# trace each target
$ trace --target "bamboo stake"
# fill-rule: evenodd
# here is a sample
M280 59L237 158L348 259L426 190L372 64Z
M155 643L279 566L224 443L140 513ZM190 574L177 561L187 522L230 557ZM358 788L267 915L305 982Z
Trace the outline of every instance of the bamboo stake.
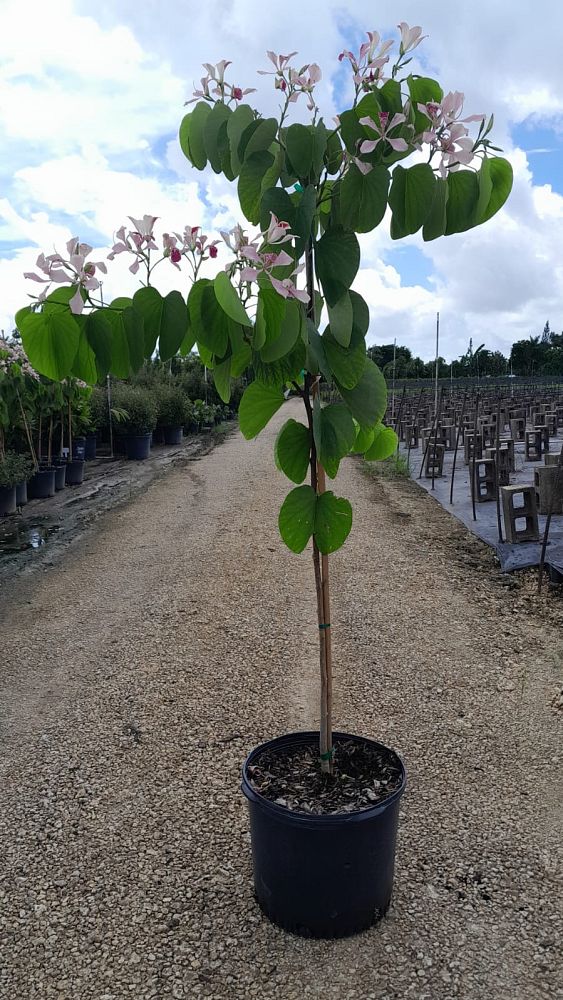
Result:
M31 456L36 471L38 467L38 461L33 442L31 431L18 389L16 393L20 408Z
M499 542L504 542L503 536L500 507L499 463L500 455L500 412L501 408L500 399L500 392L499 394L497 404L496 434L495 439L495 479L496 507L498 536Z
M443 388L440 389L438 404L438 410L436 415L435 428L433 447L432 472L432 476L431 489L434 490L435 482L435 467L436 449L438 429L440 420L443 395Z
M424 392L424 388L421 388L419 396L415 413L412 422L413 427L417 426L417 420ZM412 435L409 435L409 440L407 450L407 467L408 465L410 470L409 464L411 448Z
M477 389L475 400L475 414L473 434L473 452L471 464L471 490L472 508L473 520L477 520L475 496L475 476L476 454L477 433L479 404L479 392Z
M462 404L459 421L457 429L455 446L453 459L450 490L450 497L449 501L451 506L453 503L453 490L457 456L464 415L467 395L467 390L465 390L463 395Z

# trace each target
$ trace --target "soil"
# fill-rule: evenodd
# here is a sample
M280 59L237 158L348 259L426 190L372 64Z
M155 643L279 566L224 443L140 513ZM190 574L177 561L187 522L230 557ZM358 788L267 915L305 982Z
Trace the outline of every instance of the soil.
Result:
M382 802L400 787L402 780L402 768L396 754L386 748L352 740L334 739L334 769L332 774L322 773L318 745L281 750L265 750L248 769L251 786L267 799L291 811L312 815L342 815L370 808Z

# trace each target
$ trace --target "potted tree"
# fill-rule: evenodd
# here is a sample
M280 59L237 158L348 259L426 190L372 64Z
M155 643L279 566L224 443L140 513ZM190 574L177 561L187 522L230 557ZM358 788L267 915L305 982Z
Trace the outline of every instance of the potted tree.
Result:
M244 437L254 438L284 403L284 389L290 385L303 402L304 421L286 420L276 438L275 464L295 485L280 508L279 529L283 540L294 552L311 551L317 599L320 679L320 731L282 735L253 750L243 766L242 789L249 803L256 898L271 920L295 932L318 936L341 936L364 929L385 912L391 897L399 801L405 786L405 770L397 754L372 738L332 730L332 661L329 555L343 544L352 526L352 505L326 487L344 457L354 451L369 460L385 459L397 450L396 434L382 423L387 401L385 378L366 354L369 306L352 286L361 260L357 234L371 232L390 211L392 237L396 239L421 231L424 240L461 232L486 221L503 205L511 189L512 171L508 161L491 155L490 126L483 115L463 116L463 94L445 93L436 81L406 71L423 30L401 23L397 55L391 62L392 43L371 32L357 55L345 50L339 57L353 69L353 100L331 126L320 118L313 91L322 74L316 63L293 68L290 57L268 52L282 104L280 118L265 118L242 101L243 91L225 81L226 62L209 65L193 110L181 121L180 146L197 169L207 166L237 182L240 207L249 223L260 226L260 236L250 238L239 225L224 237L236 256L227 271L195 283L188 301L192 329L201 356L214 374L216 389L226 403L230 398L230 377L246 350L256 376L243 393L238 414ZM311 122L286 124L287 113L301 96L306 100ZM336 390L340 401L322 407L318 389L322 377ZM407 167L402 162L422 149L425 158ZM475 123L476 136L470 137L468 124Z
M176 445L181 443L183 434L183 428L186 421L186 398L178 387L159 385L156 396L158 416L157 425L162 431L163 443L169 445Z
M116 405L123 413L124 417L119 428L124 433L127 458L137 460L145 460L149 458L151 433L157 425L157 404L153 394L150 390L135 386L123 384L115 387L113 398Z
M371 31L358 54L342 51L339 61L352 67L351 103L330 126L320 117L314 94L322 70L314 63L292 67L292 56L270 54L270 73L282 102L279 117L264 117L242 100L248 92L224 79L229 62L204 65L207 72L180 127L180 145L194 168L210 168L236 184L242 214L259 232L249 236L240 225L222 237L235 256L213 279L195 273L187 302L175 290L164 297L148 284L129 299L116 299L107 307L94 305L89 295L96 265L83 263L91 247L66 262L58 255L39 256L40 281L60 280L61 260L72 282L66 307L55 312L37 304L18 314L24 344L34 368L62 379L80 363L81 326L76 319L86 295L91 309L87 319L102 334L87 341L97 367L127 352L130 366L141 367L135 328L144 330L143 355L150 358L158 341L162 361L195 347L224 404L230 404L232 382L249 369L254 373L239 402L240 429L247 439L255 437L283 405L289 388L302 400L304 421L286 420L276 439L275 463L294 485L282 505L278 522L282 539L293 552L311 551L317 603L320 682L320 732L283 735L253 750L243 767L243 790L249 802L256 894L263 911L280 925L306 935L341 936L366 928L387 910L391 896L398 808L406 776L398 755L369 736L332 732L332 657L329 556L344 543L352 527L352 505L326 487L345 456L354 451L370 461L387 458L398 446L394 431L382 423L388 401L384 376L365 352L370 309L353 285L361 261L358 234L371 232L388 216L394 240L420 232L424 241L462 232L486 222L502 207L512 188L512 170L488 139L493 122L480 115L463 116L463 94L444 91L437 81L406 70L423 32L402 22L395 60L390 55L394 43ZM133 244L123 231L111 254L128 251L142 257L150 280L154 216L134 221ZM186 248L196 245L193 228L183 234L164 234L169 261L178 267ZM288 112L305 100L310 120L288 124ZM319 380L326 379L336 402L321 406ZM195 401L195 420L207 417ZM120 402L129 412L134 400Z

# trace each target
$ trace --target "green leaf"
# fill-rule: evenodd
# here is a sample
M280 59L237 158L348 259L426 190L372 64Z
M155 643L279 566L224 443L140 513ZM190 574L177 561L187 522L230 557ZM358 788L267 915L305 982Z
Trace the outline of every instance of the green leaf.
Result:
M378 424L374 429L374 435L373 442L370 447L366 450L364 457L366 461L377 461L384 460L390 457L397 451L398 445L398 437L393 429L382 424Z
M429 117L419 111L417 105L431 103L441 104L443 97L443 91L438 82L430 78L416 77L410 75L407 80L412 106L414 113L414 125L415 133L418 134L428 129L429 123Z
M325 351L325 344L323 340L311 320L307 320L307 332L308 350L306 368L314 374L321 372L328 381L331 381L332 373Z
M26 317L32 314L31 306L25 306L18 310L15 314L15 325L19 332L21 330L21 325Z
M267 385L255 380L245 390L241 399L239 409L239 419L241 432L246 439L250 439L254 437L262 430L284 402L283 390L278 386Z
M375 434L375 428L362 428L357 425L357 435L355 444L353 449L354 453L363 454L368 450L373 442Z
M360 380L353 389L347 389L339 383L339 389L344 400L353 417L357 420L361 427L371 427L381 420L387 407L387 389L384 377L380 370L371 359L366 358L364 371Z
M238 195L241 208L245 216L251 223L256 224L260 221L263 177L274 162L274 157L269 151L261 151L252 154L243 164L238 181Z
M317 503L317 495L310 485L303 485L295 488L289 493L281 507L278 522L280 534L287 547L292 551L298 553L302 552L313 534L315 523L315 514Z
M347 348L350 342L353 324L353 307L349 292L347 292L332 306L328 305L328 312L331 335L342 347Z
M216 297L219 304L226 314L237 323L248 327L252 326L252 322L249 318L226 272L221 270L216 276L214 280L214 288Z
M377 94L381 108L384 112L388 112L391 116L396 113L403 113L403 108L400 83L396 80L388 79L384 85L378 89Z
M334 174L338 173L342 162L343 154L342 148L339 136L337 131L333 131L328 136L325 157L325 162L327 166L327 173Z
M345 145L346 149L351 155L356 156L358 151L358 142L366 138L366 133L363 127L359 123L359 117L355 110L348 110L343 112L339 115L342 139ZM366 114L370 112L363 112Z
M307 180L312 169L315 143L314 136L308 127L298 123L292 125L288 128L285 136L286 150L293 170L300 180Z
M243 161L238 154L238 149L241 137L245 130L254 120L254 114L250 105L244 104L240 104L233 112L227 123L227 134L229 142L231 157L231 165L232 171L235 177L239 174Z
M197 169L203 170L207 163L204 139L204 127L211 109L207 103L202 101L197 103L193 111L185 116L180 126L179 137L180 145L184 154Z
M353 163L346 173L342 181L340 195L340 204L342 221L344 226L357 232L364 233L372 231L382 220L386 211L390 177L389 171L385 166L377 165L367 174L363 174Z
M346 389L353 389L358 383L363 375L366 364L366 350L365 339L354 326L349 346L346 348L341 346L332 335L331 327L327 327L323 334L322 339L325 355L331 371L338 383Z
M352 290L349 293L353 309L353 326L361 335L365 337L369 329L370 321L370 314L368 305L359 293Z
M313 222L316 209L316 190L313 185L309 185L302 193L299 203L295 206L291 231L296 237L296 253L298 258L304 253L305 246L311 235Z
M446 209L446 217L447 221L445 235L449 235L465 231L472 227L479 199L479 184L478 175L472 171L466 170L460 170L448 173L447 181L448 193Z
M474 225L481 224L489 220L505 203L512 189L513 179L513 172L511 164L505 159L501 157L485 158L478 173L479 183L479 197L476 209Z
M326 465L327 460L339 460L350 453L356 441L356 429L349 411L343 403L326 405L320 409L320 446L317 441L318 455L322 465Z
M424 224L422 232L424 241L429 241L437 238L445 234L447 218L447 211L448 187L446 178L436 177L434 195L430 212Z
M280 187L269 187L264 189L261 200L260 209L260 227L262 231L267 230L271 220L271 212L280 220L288 222L293 233L294 229L295 207L287 191Z
M203 125L203 139L208 160L215 173L222 173L222 158L229 152L229 148L227 128L227 123L233 113L230 108L222 102L218 101L214 104Z
M231 394L231 357L228 357L227 359L214 367L213 372L214 383L217 391L220 397L224 403L229 403Z
M309 429L304 425L294 420L290 419L283 425L278 434L275 442L274 455L277 468L281 471L292 481L298 484L302 483L306 477L310 459L311 440Z
M293 348L300 334L303 320L303 313L298 301L284 300L285 309L281 324L279 336L275 339L267 342L260 352L262 360L266 362L273 362L287 355Z
M38 372L58 382L71 374L73 363L79 346L80 332L78 325L71 312L53 311L31 314L22 321L21 327L22 343L32 367Z
M72 367L72 375L93 386L98 380L98 375L95 355L85 335L85 328L86 317L82 315L77 317L77 321L80 328L80 334L78 348Z
M84 334L88 343L94 354L96 367L97 381L102 381L110 371L112 356L112 327L109 317L109 308L92 312L85 317Z
M259 354L253 354L252 363L256 377L261 383L279 388L290 382L299 380L301 372L305 364L306 350L303 340L299 337L291 351L275 362L263 362Z
M425 222L431 211L435 188L436 178L430 165L421 163L407 169L397 165L393 172L393 178L389 196L389 204L393 213L391 223L391 238L396 239L417 232Z
M320 552L324 554L328 554L335 551L341 547L348 536L352 526L352 508L350 502L344 498L337 498L332 491L326 491L317 497L314 522L314 537Z
M221 307L216 296L214 285L210 282L203 290L200 302L200 310L201 324L197 333L197 341L206 347L218 358L223 358L227 351L229 341L230 319Z
M282 324L286 311L286 302L269 283L259 289L258 298L254 347L259 349L278 340L281 334Z
M355 234L346 230L340 228L328 230L316 244L315 255L316 273L322 285L326 301L328 306L334 306L343 295L350 287L358 271L360 260L360 248Z
M254 123L243 132L241 139L239 143L238 154L241 162L246 161L253 153L268 150L274 141L277 134L278 124L276 118L260 119L254 126Z
M188 322L187 325L187 330L179 349L180 356L186 357L192 350L196 341L196 337L195 330L192 323L189 311L187 313Z
M154 287L145 287L138 290L133 297L133 309L142 316L144 321L144 349L146 357L151 357L158 340L160 360L165 361L176 354L186 334L188 320L186 304L179 291L171 291L164 299Z

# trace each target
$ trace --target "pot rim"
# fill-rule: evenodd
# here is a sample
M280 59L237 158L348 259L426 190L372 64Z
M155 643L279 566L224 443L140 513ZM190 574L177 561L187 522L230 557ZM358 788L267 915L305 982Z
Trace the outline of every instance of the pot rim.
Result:
M400 766L402 778L400 785L393 793L381 801L365 808L339 814L324 813L318 814L301 813L275 803L265 797L251 785L247 772L248 768L255 756L264 750L288 743L309 743L318 740L320 731L304 730L284 734L260 744L249 753L244 762L242 769L241 789L246 798L280 819L289 819L314 826L323 825L338 825L370 819L386 809L401 798L406 788L406 771L403 761L397 752L384 744L369 737L333 730L333 740L352 740L385 749L395 755Z

